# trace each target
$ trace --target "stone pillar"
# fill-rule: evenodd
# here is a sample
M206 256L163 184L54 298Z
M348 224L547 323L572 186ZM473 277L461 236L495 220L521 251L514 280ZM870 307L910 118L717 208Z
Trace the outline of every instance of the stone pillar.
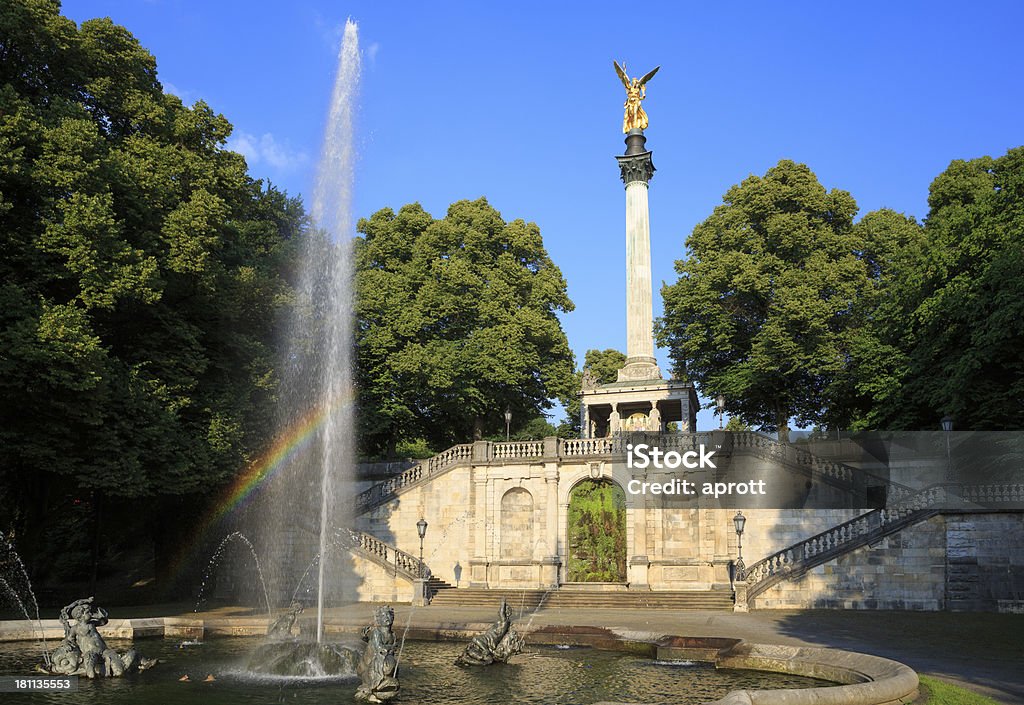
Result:
M648 573L650 564L649 556L647 554L647 495L641 494L634 497L634 504L631 511L632 527L631 555L629 559L628 570L629 590L650 590Z
M654 168L650 152L645 150L646 139L642 130L634 129L629 132L626 139L626 155L617 157L626 193L626 275L627 361L618 374L618 381L661 379L654 355L652 288L651 276L648 183L653 176Z
M588 405L585 403L581 403L580 416L580 428L581 438L588 438L591 436L589 426L590 426L589 409Z
M489 562L487 542L487 474L488 469L485 465L472 468L475 500L474 505L474 544L473 548L474 556L470 563L470 573L468 582L470 587L487 587L487 569Z
M545 486L545 535L546 547L549 555L541 558L541 580L543 588L553 588L558 586L558 577L560 561L558 557L558 506L557 502L558 486L558 463L546 463L544 472Z

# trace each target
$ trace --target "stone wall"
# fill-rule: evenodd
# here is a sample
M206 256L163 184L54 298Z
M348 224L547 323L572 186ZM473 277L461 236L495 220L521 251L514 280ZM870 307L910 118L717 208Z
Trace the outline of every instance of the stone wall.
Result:
M1011 603L1006 611L1011 611L1015 603L1018 608L1024 603L1024 514L1016 513L977 514L952 515L947 518L946 529L949 609L954 610L996 610L1000 602Z
M356 528L369 533L384 542L414 556L419 556L419 540L416 524L422 517L429 522L423 545L424 561L436 577L455 585L457 579L466 580L471 553L473 494L474 485L471 480L471 468L461 467L442 474L432 481L420 485L402 494L395 500L357 518Z
M936 610L942 608L945 585L945 548L946 536L945 517L938 516L886 537L875 545L862 547L815 568L797 580L785 581L769 589L755 599L754 606L759 609L780 608L822 608Z
M347 597L345 601L397 603L409 603L413 596L413 584L406 579L369 560L359 559L352 561L352 570L344 573L342 590Z
M814 569L799 579L778 584L755 598L754 606L761 609L792 608L900 609L913 610L997 610L1001 602L1020 601L1024 596L1024 514L1014 513L943 514L893 534L874 545L860 548Z

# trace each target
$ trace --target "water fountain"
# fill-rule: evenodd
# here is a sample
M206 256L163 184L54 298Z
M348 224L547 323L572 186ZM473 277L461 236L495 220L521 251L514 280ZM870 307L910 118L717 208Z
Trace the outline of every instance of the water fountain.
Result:
M207 589L213 575L213 571L219 564L227 547L234 542L241 542L248 550L248 554L252 559L256 574L260 584L268 617L272 616L272 608L266 582L258 555L255 548L251 542L243 533L235 531L225 536L214 551L204 571L196 601L194 612L198 613L204 601Z
M351 197L353 174L353 107L359 80L360 60L357 25L349 19L345 26L320 159L317 169L310 216L315 229L303 244L298 294L300 305L287 337L291 343L285 375L281 427L286 430L302 423L298 420L313 418L307 450L266 493L270 506L256 514L262 544L270 546L272 570L277 585L297 585L292 592L293 601L312 567L316 566L316 614L315 643L278 638L260 647L248 663L252 672L289 676L353 675L361 650L325 642L325 608L331 586L339 584L340 561L332 560L331 547L332 528L351 524L351 514L338 497L345 495L349 469L354 467L352 397L352 320L353 314L351 218ZM304 571L294 568L296 530L310 517L316 517L317 551Z

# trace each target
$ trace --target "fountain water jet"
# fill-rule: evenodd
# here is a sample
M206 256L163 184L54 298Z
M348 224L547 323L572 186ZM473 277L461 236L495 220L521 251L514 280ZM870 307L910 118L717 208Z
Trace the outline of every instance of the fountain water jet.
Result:
M324 608L340 581L341 562L328 558L331 526L351 524L351 512L340 500L350 493L349 483L354 462L354 443L352 406L353 308L352 256L353 222L351 206L354 159L353 120L360 65L357 25L349 19L345 25L309 211L312 227L297 240L295 303L286 334L287 346L278 406L279 433L297 450L284 470L247 515L246 524L259 534L258 545L268 548L266 565L275 603L295 598L308 572L316 565L316 642L324 642ZM316 537L311 543L308 531Z
M241 532L235 531L225 536L213 553L210 560L205 569L195 607L193 612L198 612L204 597L207 585L227 546L235 540L242 542L248 549L253 560L258 577L261 585L268 618L273 614L268 589L259 558L251 541Z
M336 469L352 467L353 452L351 406L346 403L351 395L352 301L352 278L351 243L347 233L351 225L351 192L354 162L353 143L353 105L358 83L360 68L357 25L349 19L345 27L327 127L318 170L312 209L313 221L334 239L332 250L336 256L328 265L327 292L327 356L321 368L321 406L335 409L327 415L321 448L321 492L319 554L317 622L317 641L322 644L326 553L331 517L335 509L335 486L332 476Z

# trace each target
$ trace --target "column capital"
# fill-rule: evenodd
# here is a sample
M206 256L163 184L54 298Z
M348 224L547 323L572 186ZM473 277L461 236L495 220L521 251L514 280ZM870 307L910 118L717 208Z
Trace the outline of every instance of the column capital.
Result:
M624 156L615 156L620 166L620 176L623 182L627 186L634 182L640 182L646 185L653 176L655 169L652 159L652 153L648 151L639 154Z

